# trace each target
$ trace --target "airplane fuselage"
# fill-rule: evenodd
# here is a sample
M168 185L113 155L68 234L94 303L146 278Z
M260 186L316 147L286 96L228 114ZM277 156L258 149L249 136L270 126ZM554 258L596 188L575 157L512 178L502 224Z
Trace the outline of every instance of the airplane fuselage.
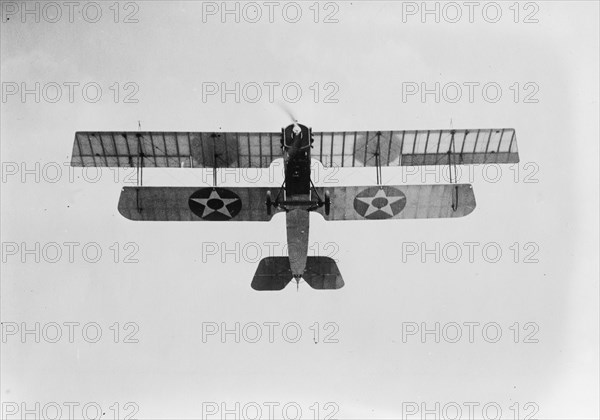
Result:
M309 211L314 205L314 199L311 193L311 130L305 126L295 123L283 129L283 149L285 173L284 198L286 205L286 222L288 253L293 276L298 281L303 274L306 267L308 251L309 225Z

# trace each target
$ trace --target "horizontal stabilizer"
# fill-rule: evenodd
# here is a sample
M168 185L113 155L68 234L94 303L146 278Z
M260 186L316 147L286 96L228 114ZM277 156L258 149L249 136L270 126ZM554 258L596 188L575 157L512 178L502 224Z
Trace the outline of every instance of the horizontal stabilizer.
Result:
M314 289L323 290L341 289L344 285L344 282L335 261L329 257L309 256L307 260L306 268L302 278Z
M254 290L263 291L278 291L284 289L291 280L293 276L288 257L268 257L261 260L251 284L251 286Z

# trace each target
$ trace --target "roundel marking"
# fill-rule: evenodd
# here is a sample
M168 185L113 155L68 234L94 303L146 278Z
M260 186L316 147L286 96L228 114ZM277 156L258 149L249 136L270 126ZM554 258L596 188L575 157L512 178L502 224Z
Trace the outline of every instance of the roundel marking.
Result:
M367 188L358 193L354 200L354 209L359 215L367 219L387 219L395 216L403 210L406 204L406 197L403 192L395 188L387 186L377 186Z
M242 207L242 202L238 195L232 191L222 188L204 188L194 192L189 198L188 203L191 211L202 219L212 221L225 221L234 218L240 211Z

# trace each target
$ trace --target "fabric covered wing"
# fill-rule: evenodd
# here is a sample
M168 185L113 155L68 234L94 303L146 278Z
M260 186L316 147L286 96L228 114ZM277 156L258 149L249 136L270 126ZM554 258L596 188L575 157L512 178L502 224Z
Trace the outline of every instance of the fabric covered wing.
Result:
M121 192L118 209L123 216L130 220L143 221L270 221L272 216L267 214L267 208L265 202L269 188L175 187L124 187ZM271 212L276 213L278 209L273 208Z
M444 185L423 185L342 187L324 188L318 188L319 196L324 197L326 189L329 193L331 202L329 215L325 215L325 208L321 207L317 211L327 220L374 220L397 219L444 218L462 217L471 213L476 205L473 190L471 184L448 184Z
M281 146L281 133L221 133L199 132L76 132L70 166L129 167L143 166L148 167L195 168L267 168L273 160L282 157Z
M365 131L343 132L313 132L314 143L311 153L312 157L319 160L325 167L404 166L465 164L517 163L519 159L515 131L514 129L474 129L470 130L423 130L401 131Z

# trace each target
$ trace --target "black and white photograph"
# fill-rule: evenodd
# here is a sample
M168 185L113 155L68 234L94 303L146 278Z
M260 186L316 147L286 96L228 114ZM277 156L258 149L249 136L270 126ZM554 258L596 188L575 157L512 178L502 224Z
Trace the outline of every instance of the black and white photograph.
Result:
M0 159L1 163L0 400L2 420L161 420L166 419L239 420L571 420L600 419L600 2L596 0L411 1L389 0L211 1L189 0L0 0Z

